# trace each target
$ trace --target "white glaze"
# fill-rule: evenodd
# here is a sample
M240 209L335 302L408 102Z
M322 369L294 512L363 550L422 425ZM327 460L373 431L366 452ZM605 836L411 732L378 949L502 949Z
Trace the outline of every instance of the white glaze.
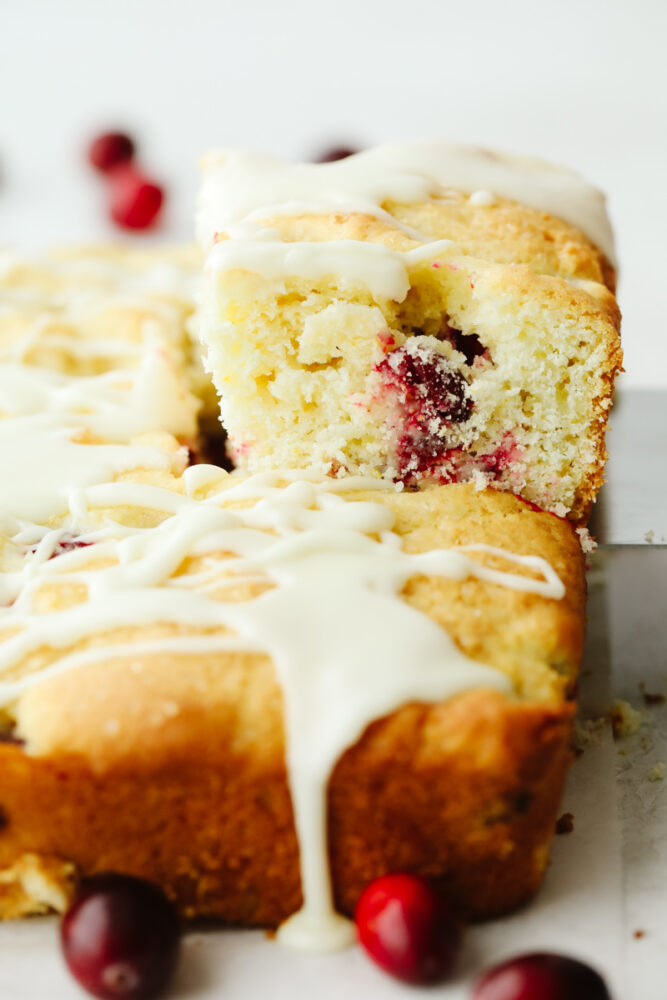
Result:
M379 146L336 162L323 164L291 163L274 157L232 150L211 156L206 160L197 216L198 239L207 251L217 230L225 232L239 222L260 222L279 215L318 214L358 212L386 218L384 203L391 201L404 204L431 198L449 187L474 194L480 190L516 201L563 219L580 228L614 262L613 237L603 194L572 171L536 159L437 141Z
M159 431L193 438L197 431L196 416L197 406L193 398L186 393L167 355L155 342L146 346L138 368L134 370L116 369L101 375L75 378L54 371L16 363L0 364L0 415L7 417L21 417L48 413L54 420L84 429L99 440L107 442L125 442L145 432Z
M405 298L410 286L404 255L376 243L356 241L331 241L319 243L285 243L276 241L240 240L235 239L220 242L213 247L208 255L206 269L213 273L235 269L249 271L270 279L281 279L293 275L315 280L325 277L333 277L342 285L356 285L369 289L374 296L401 301Z
M342 946L352 939L351 926L333 911L326 847L326 790L331 771L345 749L357 741L369 723L409 701L437 701L477 686L510 691L509 681L499 672L467 658L438 625L399 598L404 584L416 574L463 580L469 576L559 599L564 586L549 565L536 556L517 556L481 545L408 555L393 530L393 516L387 506L366 500L354 502L340 495L344 489L387 491L393 488L374 479L335 480L302 473L265 474L242 480L206 466L188 471L190 492L219 478L224 489L200 501L155 488L120 482L83 490L83 506L135 503L172 514L156 528L98 532L96 545L48 559L60 537L52 531L28 560L14 605L0 613L0 625L19 630L0 646L0 701L7 704L29 687L60 672L117 656L238 649L267 652L275 663L285 702L286 760L300 846L304 907L280 929L280 939L294 947L320 951ZM68 653L75 642L120 627L153 624L161 621L218 630L214 635L176 636ZM45 583L84 583L90 596L86 603L45 614L34 611L34 598ZM274 586L249 602L224 601L230 573L234 579L268 579ZM465 553L479 549L537 571L536 579L487 568ZM208 570L193 578L173 576L187 556L231 552L227 562L215 561ZM15 671L25 657L45 646L64 652L40 672L17 678ZM247 508L231 511L219 505L235 501L254 501ZM92 558L114 563L96 570L88 567Z
M79 444L74 439L78 430L68 422L60 422L48 413L0 422L0 461L4 471L0 481L0 510L13 516L42 524L68 511L70 494L94 483L102 483L135 469L170 469L171 461L168 454L154 447L107 444Z

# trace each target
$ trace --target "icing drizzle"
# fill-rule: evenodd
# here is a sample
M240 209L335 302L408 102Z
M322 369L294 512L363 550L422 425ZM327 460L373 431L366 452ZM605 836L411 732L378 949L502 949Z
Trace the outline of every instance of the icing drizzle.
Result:
M197 217L197 235L204 248L208 250L217 231L223 231L235 239L261 227L257 224L273 216L359 212L390 219L393 225L403 228L381 208L388 201L406 204L443 194L443 189L452 188L473 194L474 204L489 204L495 194L559 217L582 230L614 262L614 243L603 194L583 180L576 172L536 159L437 141L378 146L336 162L323 164L293 163L269 156L233 150L211 155L206 161ZM419 240L425 237L412 233Z
M300 848L304 906L280 930L280 939L295 947L325 950L351 941L351 926L333 910L326 846L326 795L329 776L341 754L359 739L370 722L411 701L438 701L475 686L510 691L506 676L465 656L440 626L399 598L406 581L419 574L461 580L470 577L559 599L564 587L552 568L538 556L523 557L480 546L406 554L389 508L382 503L341 497L342 490L393 490L389 485L373 479L334 480L302 472L263 474L246 479L227 477L217 468L202 466L187 470L185 495L123 482L82 492L87 511L96 499L172 512L158 527L133 529L111 524L85 537L97 544L48 559L54 548L53 532L47 535L12 582L16 601L0 615L0 624L13 632L0 647L0 701L11 704L29 687L57 673L114 656L135 656L163 651L242 650L270 655L284 694L287 769ZM168 622L216 632L72 650L75 643L118 628ZM46 584L83 584L89 597L85 603L45 613L35 610L35 598ZM473 557L480 549L536 571L536 577L490 569ZM225 600L228 586L255 580L269 581L270 587L247 601ZM57 652L39 672L20 674L20 663L44 646ZM179 570L190 556L212 556L209 568L192 576ZM196 499L197 488L217 480L221 484L204 499ZM229 509L237 501L250 504L240 509Z

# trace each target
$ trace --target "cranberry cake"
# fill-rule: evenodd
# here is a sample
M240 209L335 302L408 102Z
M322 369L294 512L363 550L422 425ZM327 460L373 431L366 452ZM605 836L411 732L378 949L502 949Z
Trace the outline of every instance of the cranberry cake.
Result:
M585 615L584 560L574 523L583 523L602 476L606 416L620 355L611 240L602 197L569 172L489 153L427 144L384 148L318 167L229 154L209 167L198 228L210 248L202 304L194 317L193 295L201 258L197 250L79 250L32 258L3 255L0 271L0 457L9 474L0 482L0 917L64 909L78 877L105 870L141 876L161 886L185 916L277 928L280 939L295 947L329 951L354 939L348 917L369 880L392 871L417 872L439 885L463 915L480 918L506 912L531 896L543 876L567 767ZM237 470L203 462L213 443L211 386L193 332L201 334Z
M219 392L222 418L236 465L249 471L283 467L312 468L335 475L358 474L382 477L412 487L427 483L469 482L515 492L545 508L584 524L603 478L606 426L615 375L620 368L619 313L614 294L613 248L602 196L568 171L481 151L461 150L437 143L378 148L335 163L294 165L264 157L232 153L209 159L200 204L199 227L204 246L210 241L199 327L208 368Z
M337 480L312 473L229 475L211 466L196 466L155 486L116 483L117 497L88 490L78 536L62 537L41 562L14 545L10 562L14 577L32 563L21 590L0 621L0 689L5 719L0 751L0 910L6 917L63 907L76 876L108 869L143 876L162 886L186 916L209 915L237 924L277 926L301 908L315 918L320 942L337 910L349 915L367 881L390 870L411 870L435 880L462 911L476 918L502 913L530 897L543 876L568 763L576 677L583 644L585 589L581 549L571 525L508 494L461 485L406 492L374 479Z

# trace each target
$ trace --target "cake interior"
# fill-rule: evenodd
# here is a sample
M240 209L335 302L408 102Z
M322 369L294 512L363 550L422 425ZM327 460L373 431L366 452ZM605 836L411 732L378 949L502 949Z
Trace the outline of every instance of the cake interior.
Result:
M223 422L229 434L233 461L249 471L280 467L311 467L327 473L376 475L413 487L426 483L474 482L480 489L488 484L519 494L547 509L583 521L599 483L610 374L608 352L611 335L606 314L611 298L604 286L591 282L570 283L564 296L562 280L451 253L444 253L409 267L409 289L402 302L382 298L350 281L331 277L316 283L294 275L269 278L241 270L220 270L208 277L212 285L201 319L207 366L218 388ZM590 479L585 497L580 495L580 486Z

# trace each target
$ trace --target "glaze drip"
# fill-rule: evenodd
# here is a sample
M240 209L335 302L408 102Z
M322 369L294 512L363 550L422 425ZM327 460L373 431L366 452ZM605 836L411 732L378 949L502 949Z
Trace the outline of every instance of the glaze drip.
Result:
M210 155L204 163L204 177L197 217L197 236L205 249L209 248L218 230L234 237L263 221L279 215L363 213L388 220L398 228L404 228L381 207L387 202L406 204L442 195L449 187L472 194L473 204L492 205L495 194L557 216L581 229L614 262L613 236L605 207L604 195L572 171L536 159L438 141L379 146L335 162L322 164L292 163L274 157L232 150ZM410 233L421 242L420 234Z

